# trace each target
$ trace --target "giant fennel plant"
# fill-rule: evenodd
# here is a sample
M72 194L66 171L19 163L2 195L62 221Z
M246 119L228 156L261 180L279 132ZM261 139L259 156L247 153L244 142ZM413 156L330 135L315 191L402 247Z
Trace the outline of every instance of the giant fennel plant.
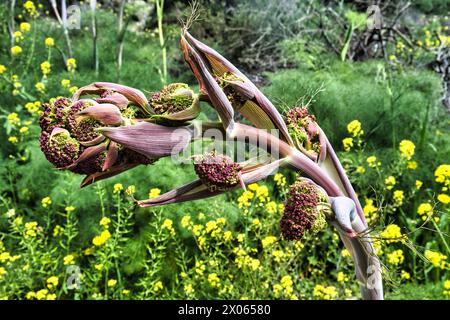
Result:
M224 142L242 142L265 151L266 157L258 156L238 161L218 148L189 157L193 162L198 179L152 199L136 201L140 207L150 207L211 197L238 188L243 188L272 174L282 165L300 173L301 177L289 188L283 216L280 220L280 230L285 240L300 240L306 232L318 232L328 224L336 228L344 244L351 254L355 263L355 269L363 299L383 299L383 293L380 262L375 252L361 205L347 176L332 146L313 115L304 107L291 108L283 117L268 98L238 69L216 51L194 38L185 27L181 36L181 46L185 59L199 83L200 92L196 93L185 84L173 83L147 97L139 90L118 84L102 82L97 82L81 88L70 98L59 97L46 103L40 121L41 129L40 146L47 159L58 168L85 175L81 187L115 175L138 166L151 164L163 157L175 156L188 150L192 142L216 139L219 134ZM200 101L206 102L216 110L220 121L214 122L203 122L196 119L200 112ZM244 117L249 125L237 120Z

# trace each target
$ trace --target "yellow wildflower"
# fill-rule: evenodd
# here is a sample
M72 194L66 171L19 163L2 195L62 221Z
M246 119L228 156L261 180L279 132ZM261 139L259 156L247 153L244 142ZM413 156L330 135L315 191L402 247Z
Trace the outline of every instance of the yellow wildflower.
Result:
M60 225L56 225L54 229L53 230L53 237L57 237L63 233L64 231L64 230Z
M402 157L408 160L410 160L414 154L415 152L415 146L413 142L409 140L402 140L399 145L399 149Z
M410 273L405 271L406 270L401 270L401 279L408 280L412 277L411 276Z
M111 221L108 217L104 217L100 220L99 224L104 227L107 228L108 228L108 227L111 222Z
M274 181L275 181L277 186L280 187L284 187L286 184L286 178L282 173L278 173L274 175Z
M117 183L115 184L114 184L113 188L113 192L114 194L118 193L123 190L123 185L121 183Z
M17 56L21 54L23 51L21 47L16 45L17 46L13 46L11 49L11 53L13 56Z
M423 183L422 181L418 180L417 181L416 179L415 184L416 189L420 189L422 187Z
M221 286L220 285L220 279L216 273L212 273L208 275L208 281L213 288Z
M54 46L54 39L50 37L47 37L44 42L46 47L50 47Z
M434 267L441 268L443 269L445 266L445 261L447 258L448 257L442 254L442 253L430 250L426 250L424 254L425 256L430 262Z
M67 206L66 208L65 206L65 210L68 214L69 213L73 212L76 208L73 206Z
M68 71L72 72L75 71L75 70L77 66L75 58L69 58L68 60L67 58L66 64Z
M399 226L395 224L389 224L384 230L381 234L383 238L386 238L386 242L389 243L393 243L400 242L404 241L405 236L401 234L401 230Z
M194 291L192 284L187 284L185 285L184 286L184 292L188 295L192 294Z
M51 64L47 61L45 61L40 64L41 71L44 76L48 75L51 71Z
M43 208L47 208L48 206L52 204L52 202L51 198L47 196L48 197L44 197L41 201L41 204Z
M450 203L450 196L446 194L440 194L437 196L437 200L439 201L445 205Z
M399 250L396 250L391 253L387 254L388 262L389 263L393 265L398 265L402 263L403 263L404 259L403 251L401 249L397 249Z
M46 92L45 91L45 87L46 88L44 83L42 82L37 82L35 85L36 90L42 93Z
M417 212L422 218L424 221L433 214L433 206L429 203L421 203L418 207Z
M327 300L331 300L337 297L337 291L335 287L334 286L330 286L326 287L318 284L318 285L315 286L313 290L313 296L319 299Z
M230 231L225 231L223 234L223 240L226 241L230 241L232 238L232 232Z
M148 196L150 199L155 198L160 195L161 191L159 188L153 188L149 191L149 195Z
M7 72L7 69L4 65L0 64L0 75L4 73L6 70Z
M154 285L153 287L153 291L156 293L162 290L163 288L163 283L161 281L157 281Z
M396 181L395 177L391 176L388 176L385 180L385 182L387 190L392 190L396 183Z
M417 169L417 165L418 166L416 161L408 161L407 164L407 168L413 170Z
M277 202L271 201L269 202L267 202L265 206L266 209L269 214L273 214L277 213L278 207L276 203Z
M342 141L344 148L344 150L348 152L354 145L353 142L353 138L349 137L345 138Z
M20 23L20 30L23 32L29 32L31 28L31 25L27 22L24 22Z
M397 206L401 206L403 204L404 196L404 191L400 190L395 190L393 194L393 198Z
M13 37L16 43L17 41L17 43L20 42L23 38L23 36L21 31L16 31L13 33Z
M18 143L18 138L15 136L10 136L9 138L8 136L8 141L11 143L15 144Z
M46 297L48 293L48 290L46 289L42 289L38 291L37 290L35 297L39 300L44 300Z
M100 246L104 244L111 236L110 232L108 230L104 230L99 236L95 236L92 241L92 243L96 246Z
M445 185L443 186L450 186L450 165L448 164L445 164L438 166L434 173L436 182L443 184Z
M190 227L191 223L191 217L188 215L186 215L182 217L181 221L181 225L183 228L187 228Z
M356 120L354 120L349 123L348 123L347 127L348 133L352 134L354 138L355 137L359 135L364 133L363 132L361 129L361 125L360 121Z
M69 88L69 92L72 94L74 94L78 89L78 87L76 86L72 86Z
M61 82L61 86L65 88L69 88L70 87L70 83L71 84L69 79L62 79Z
M13 112L11 113L7 116L7 120L12 124L15 125L20 123L20 120L17 113Z
M75 259L74 255L70 254L68 255L66 255L63 259L63 264L66 265L70 265L74 264L75 260Z
M49 289L53 289L54 288L58 285L59 281L58 277L54 276L52 276L48 278L46 282L47 282L47 286Z
M277 241L277 238L274 236L266 236L263 240L262 238L261 244L262 242L262 247L265 248L269 246L270 246Z
M113 287L117 284L117 280L115 279L109 279L107 283L108 288L109 287Z
M136 191L136 187L133 185L131 185L127 187L125 191L126 194L131 195L135 193Z

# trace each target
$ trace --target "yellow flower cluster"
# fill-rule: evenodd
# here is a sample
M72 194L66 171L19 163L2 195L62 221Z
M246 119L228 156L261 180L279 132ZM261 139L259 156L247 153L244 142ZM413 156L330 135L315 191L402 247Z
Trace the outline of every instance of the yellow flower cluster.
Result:
M445 205L450 203L450 196L446 194L440 194L437 196L437 200L443 204Z
M158 197L160 195L161 191L159 188L154 188L150 189L148 196L150 199Z
M437 182L444 185L444 187L449 187L450 185L450 164L442 164L436 168L435 173L434 172L436 182Z
M34 102L29 102L25 104L25 109L26 107L27 111L33 114L38 112L41 105L41 103L40 101L36 101Z
M377 157L375 156L370 156L366 159L366 163L367 162L369 167L374 168L380 165L382 163L377 162Z
M37 82L35 85L36 90L41 93L44 93L46 88L45 84L42 82Z
M64 230L64 228L59 225L56 225L53 230L53 237L57 237L63 234Z
M115 185L114 183L113 189L113 193L115 194L119 193L124 189L122 184L120 183L116 183Z
M13 56L17 56L21 54L23 51L21 47L17 45L16 45L12 47L11 47L10 51Z
M44 197L41 201L41 204L43 208L46 208L52 204L52 202L51 198L47 196L48 197Z
M27 22L21 22L19 28L20 26L20 30L23 32L29 32L31 29L31 25Z
M443 287L444 287L443 295L444 294L446 296L450 296L450 280L446 280L444 283Z
M286 178L282 173L278 173L274 175L274 181L278 187L284 187L286 184Z
M104 244L111 236L109 230L103 230L100 235L96 236L93 238L92 243L96 246L100 246Z
M399 145L399 147L400 153L402 157L408 160L411 160L415 152L415 146L413 142L409 140L402 140Z
M353 139L354 138L348 137L346 139L345 137L342 141L344 149L346 152L350 151L353 146L354 146Z
M170 235L174 236L175 234L175 229L173 227L173 221L170 219L165 219L161 227L164 231L164 229L169 231Z
M403 263L404 259L403 251L401 249L397 249L399 250L396 250L391 253L387 254L388 263L394 265L398 265Z
M266 248L270 246L276 242L277 240L278 239L274 236L266 236L265 238L261 240L262 246L264 248Z
M389 176L385 179L386 189L388 190L392 190L396 183L396 180L394 176Z
M63 259L63 264L66 265L73 265L75 262L75 256L72 254L68 254L70 255L66 255Z
M349 281L349 277L343 272L338 272L337 277L337 281L341 283L343 283Z
M331 300L336 298L338 294L336 287L332 286L328 286L326 287L322 285L319 284L314 287L313 294L313 296L319 299L326 300Z
M235 263L239 269L241 269L247 266L250 270L255 271L259 269L261 264L259 259L250 257L248 254L244 249L240 248L234 248L233 251L236 254Z
M409 280L411 277L410 273L404 270L401 270L401 279L405 280Z
M19 42L23 39L23 35L21 31L16 31L13 33L13 37L15 41L16 42L18 43Z
M393 199L394 201L396 206L401 206L403 204L404 196L404 191L400 190L395 190L393 194Z
M38 223L34 221L33 222L29 222L25 223L25 236L23 237L28 238L35 237L37 236L38 228Z
M378 211L377 207L374 206L374 201L371 199L366 198L365 200L365 204L363 208L363 211L366 217L367 222L370 223L376 220L378 217L377 211Z
M48 76L46 75L50 74L51 70L51 65L49 61L45 61L40 64L41 71L44 76Z
M389 224L384 230L381 234L382 237L385 238L386 242L389 243L403 242L406 238L406 236L401 234L401 230L399 226L395 224Z
M47 286L50 290L56 288L59 282L59 281L58 277L54 276L49 277L46 281L47 285Z
M27 13L32 17L34 17L38 15L38 13L35 4L34 5L33 1L26 1L23 6Z
M66 65L69 72L73 72L75 71L77 66L76 61L76 59L74 58L68 58L66 62Z
M354 137L356 137L363 134L364 133L363 129L362 131L361 122L357 120L354 120L349 123L348 122L347 129L348 133L352 135Z
M425 256L430 262L434 267L443 269L447 267L445 266L449 267L449 264L446 262L447 256L443 255L442 253L430 250L426 250L424 254Z
M421 203L418 207L417 212L425 222L428 218L429 217L433 215L433 206L429 203Z
M29 300L35 299L40 300L55 300L56 298L56 294L52 293L48 293L50 292L46 289L42 289L36 292L31 291L26 294L26 298Z
M54 46L54 39L50 37L47 37L44 41L44 43L46 47L50 47Z
M208 275L208 281L211 286L211 287L215 288L220 287L220 279L216 273L212 273Z

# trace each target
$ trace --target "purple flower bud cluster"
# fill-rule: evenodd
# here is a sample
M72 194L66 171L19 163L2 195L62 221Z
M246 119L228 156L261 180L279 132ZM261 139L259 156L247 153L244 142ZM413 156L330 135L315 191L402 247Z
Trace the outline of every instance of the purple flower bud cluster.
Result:
M299 179L290 187L285 204L284 213L280 222L280 227L283 237L288 240L300 240L307 231L311 230L314 232L321 230L326 224L325 219L324 208L322 208L322 204L328 202L328 198L325 192L312 182L312 181L304 179Z
M316 123L316 119L314 115L309 114L308 109L304 107L296 107L289 110L287 114L286 119L287 124L289 133L298 146L300 146L308 151L312 151L311 150L317 154L320 153L320 145L319 136L320 130Z
M230 157L213 152L202 156L199 156L194 159L194 168L201 181L205 184L210 191L224 191L229 190L237 186L240 180L240 172L243 168L239 164L234 162Z
M101 135L97 133L96 134L95 129L102 126L101 122L89 117L82 117L84 118L77 117L77 114L88 107L94 105L86 100L81 100L73 103L68 112L67 116L67 120L66 124L72 136L81 142L87 142L99 137Z
M67 98L59 98L44 104L44 111L40 118L41 133L40 140L40 147L47 159L58 168L71 170L76 173L89 175L107 170L113 166L122 166L128 164L148 164L153 161L140 154L116 144L108 143L105 137L95 130L106 125L90 114L79 114L84 110L91 107L95 107L97 113L107 107L111 108L111 104L100 104L96 100L88 99L74 100ZM116 105L119 115L135 115L134 109L125 101L117 100L117 93L104 91L98 101L109 99L109 102L119 101L122 108Z

